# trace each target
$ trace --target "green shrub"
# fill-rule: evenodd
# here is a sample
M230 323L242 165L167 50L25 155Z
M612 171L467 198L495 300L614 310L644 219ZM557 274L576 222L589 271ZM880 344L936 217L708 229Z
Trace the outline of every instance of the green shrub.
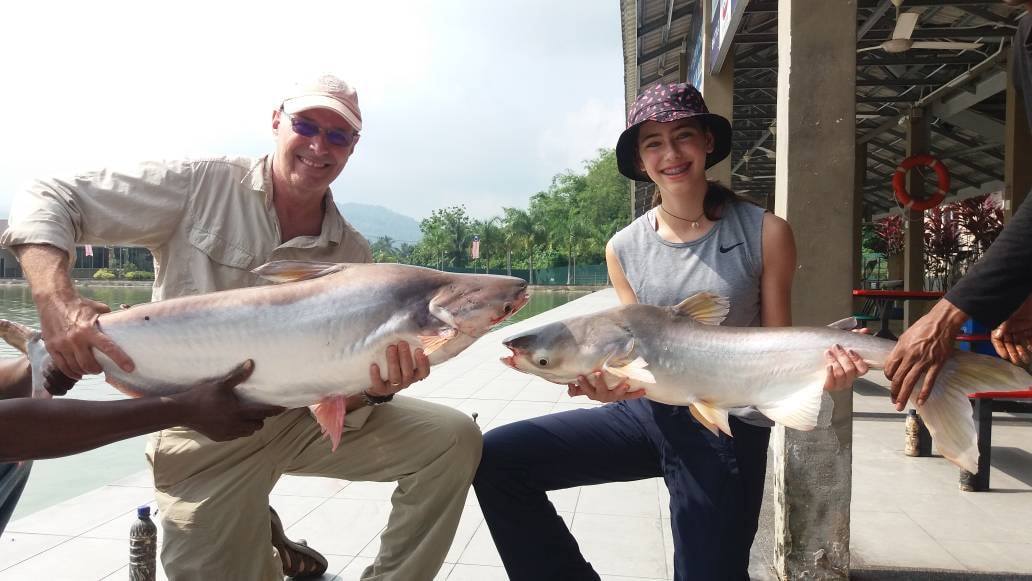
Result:
M100 268L94 273L93 278L97 280L112 280L116 278L115 274L109 270L104 268Z
M125 274L125 278L128 280L154 280L154 274L150 272L144 271L132 271Z

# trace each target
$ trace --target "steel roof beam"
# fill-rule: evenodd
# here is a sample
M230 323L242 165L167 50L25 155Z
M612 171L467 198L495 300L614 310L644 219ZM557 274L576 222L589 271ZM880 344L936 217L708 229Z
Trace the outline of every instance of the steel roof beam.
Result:
M951 162L955 162L992 179L1000 179L1002 176L991 171L965 158L956 157L951 159ZM874 141L872 143L884 149L892 152L898 155L905 157L905 151L890 144L886 144ZM977 186L978 184L969 180L964 177L954 173L952 175L960 181L963 181L969 185L973 186ZM902 140L902 136L894 136Z
M999 71L974 84L976 89L972 92L962 92L954 96L932 104L930 110L933 115L946 119L962 111L966 110L990 97L1006 90L1007 82L1007 71Z
M857 40L860 41L885 14L892 5L891 0L881 0L881 2L859 27L857 34Z
M661 29L668 24L667 18L657 18L638 27L637 34L639 38ZM696 0L689 0L685 5L675 10L671 13L671 20L676 21L687 16L691 16L695 8Z
M1003 124L988 116L982 115L972 110L965 110L947 119L941 120L947 123L978 134L987 139L1002 144L1005 132Z
M904 4L904 8L931 7L954 6L991 6L1000 4L999 0L906 0ZM875 9L881 0L858 0L857 5L858 9Z

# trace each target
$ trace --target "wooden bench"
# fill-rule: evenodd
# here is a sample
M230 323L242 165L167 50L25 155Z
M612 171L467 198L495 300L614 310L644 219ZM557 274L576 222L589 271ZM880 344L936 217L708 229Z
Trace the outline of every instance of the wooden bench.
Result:
M987 392L975 393L968 396L973 407L977 433L977 446L979 454L978 469L975 474L961 469L960 480L960 489L967 491L987 491L990 486L990 467L993 412L1020 413L1032 413L1032 385L1029 390L1006 392Z

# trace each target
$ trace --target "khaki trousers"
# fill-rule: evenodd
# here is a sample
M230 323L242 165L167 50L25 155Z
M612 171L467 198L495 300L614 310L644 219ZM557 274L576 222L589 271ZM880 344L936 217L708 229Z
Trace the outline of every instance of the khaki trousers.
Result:
M356 481L399 482L391 500L392 509L375 562L363 572L362 580L393 581L431 580L439 570L450 547L482 449L481 433L471 418L452 408L399 395L393 402L373 408L365 407L348 416L340 446L335 454L307 409L295 409L266 420L263 429L250 437L218 443L185 428L162 431L152 439L147 452L154 473L156 497L164 535L161 559L168 580L282 581L281 566L271 548L269 494L281 474L322 476ZM333 547L319 546L319 539L309 539L314 547L333 554Z

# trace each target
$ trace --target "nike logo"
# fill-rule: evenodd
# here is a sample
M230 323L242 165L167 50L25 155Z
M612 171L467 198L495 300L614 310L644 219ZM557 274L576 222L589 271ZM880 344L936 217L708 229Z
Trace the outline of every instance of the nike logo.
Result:
M723 245L720 245L719 250L722 253L726 253L739 246L743 244L743 242L740 242L735 244L728 247L724 247Z

